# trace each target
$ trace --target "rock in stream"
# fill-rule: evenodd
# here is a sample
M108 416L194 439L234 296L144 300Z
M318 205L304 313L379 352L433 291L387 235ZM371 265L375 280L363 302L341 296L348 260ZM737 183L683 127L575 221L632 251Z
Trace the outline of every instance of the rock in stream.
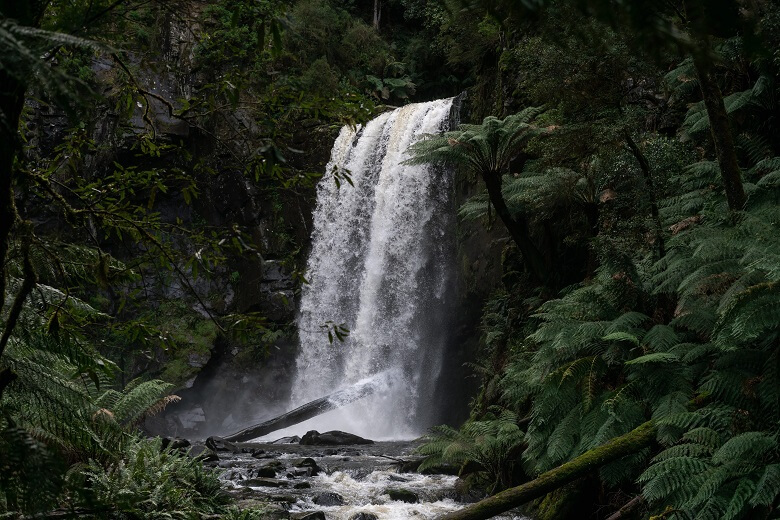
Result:
M317 520L380 520L433 519L444 513L458 509L474 496L464 497L456 488L457 476L437 474L398 473L399 460L415 459L414 449L420 444L416 441L393 441L335 446L291 444L236 443L236 451L220 451L218 467L223 468L221 478L227 490L237 498L239 505L267 501L276 504L279 511L278 518ZM503 519L523 519L520 515L506 515ZM252 456L262 454L262 460Z

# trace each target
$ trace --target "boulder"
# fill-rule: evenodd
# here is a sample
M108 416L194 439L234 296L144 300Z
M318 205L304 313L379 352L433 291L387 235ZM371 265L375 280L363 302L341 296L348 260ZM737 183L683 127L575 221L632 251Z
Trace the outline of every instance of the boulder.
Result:
M206 443L206 447L216 452L224 452L241 453L241 449L233 443L231 442L216 436L212 436L207 438Z
M312 468L294 468L286 474L286 477L290 479L295 479L305 477L312 477Z
M315 496L313 500L314 504L322 506L339 506L344 504L344 500L342 496L336 493L332 492L325 492Z
M408 503L416 503L420 500L417 494L409 490L401 488L390 488L385 490L385 494L389 495L391 500L396 501L400 501Z
M255 473L255 477L268 478L275 478L277 474L276 468L269 466L264 466L257 469Z
M309 489L311 488L311 484L308 482L298 482L293 486L295 490L296 489Z
M304 435L300 442L301 445L343 445L366 444L373 444L374 441L360 437L356 435L336 430L320 433L315 430L311 430Z
M161 449L163 450L167 449L184 451L192 444L186 439L178 437L171 438L163 437L162 440Z
M277 474L285 469L285 465L278 460L272 460L257 468L255 475L257 477L271 478L275 478Z
M298 468L308 468L310 471L310 476L316 476L321 470L314 459L307 457L306 458L298 459L293 462L293 467Z
M348 519L351 520L378 520L378 516L373 513L367 512L360 512L353 515Z
M200 460L205 463L209 463L218 462L219 458L217 454L211 450L202 445L193 445L189 450L187 454L194 458L198 458Z
M263 478L259 477L257 478L253 478L242 482L243 485L253 487L272 487L277 488L288 487L288 481L271 478Z

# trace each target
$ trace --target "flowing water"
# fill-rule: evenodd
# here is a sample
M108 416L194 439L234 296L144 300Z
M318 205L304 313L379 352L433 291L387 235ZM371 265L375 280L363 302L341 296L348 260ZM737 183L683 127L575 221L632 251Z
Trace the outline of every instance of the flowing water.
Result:
M297 406L364 379L381 374L381 389L372 396L299 425L294 431L339 429L374 439L396 439L417 437L438 420L442 404L435 399L449 327L448 318L453 298L454 218L451 171L437 167L405 165L408 147L422 136L447 130L453 122L453 98L425 103L413 104L381 115L362 127L343 127L335 143L325 175L318 186L312 242L298 323L300 343L291 407ZM351 331L344 341L329 342L328 329L342 324Z
M311 513L321 512L326 520L377 519L375 520L433 519L462 507L464 502L472 501L479 497L464 494L456 483L457 477L448 475L426 475L399 471L393 459L405 459L414 458L415 441L386 441L370 445L348 446L303 446L295 444L240 444L241 453L221 454L219 465L225 469L221 477L227 490L237 499L240 507L249 506L258 500L274 504L277 510L268 513L267 519L300 518L318 518ZM518 514L508 513L494 518L501 520L528 520ZM390 496L390 490L405 490L408 502ZM274 477L258 478L258 473L270 466ZM316 464L317 474L311 474L310 465L302 466L307 457Z

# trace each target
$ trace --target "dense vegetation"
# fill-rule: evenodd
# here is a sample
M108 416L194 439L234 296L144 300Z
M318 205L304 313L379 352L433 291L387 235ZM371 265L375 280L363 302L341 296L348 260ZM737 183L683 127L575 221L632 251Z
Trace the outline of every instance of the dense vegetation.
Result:
M780 490L778 475L780 316L777 312L778 220L776 105L778 72L775 5L763 2L743 9L731 2L687 2L643 9L638 3L590 2L578 9L564 2L543 2L533 8L493 5L506 37L497 61L508 113L524 109L501 120L493 117L418 144L415 160L459 164L484 181L487 191L460 208L464 219L491 219L492 207L514 241L505 252L504 287L487 302L483 316L482 391L472 404L472 419L458 430L442 426L424 449L433 464L446 461L462 464L462 474L493 492L530 480L650 421L656 432L654 444L638 444L633 454L586 473L560 493L549 495L536 505L535 518L604 518L629 505L618 517L697 518L779 518Z
M483 305L481 353L474 366L481 379L466 425L437 428L423 449L429 466L455 462L468 484L492 494L532 480L639 428L652 428L652 442L637 444L636 452L587 472L532 505L537 520L569 518L780 518L780 248L778 104L780 69L780 9L771 1L694 0L663 2L541 0L536 2L390 0L363 4L348 0L0 1L0 485L0 514L13 518L40 513L122 518L199 517L263 518L263 510L233 510L214 473L196 460L138 435L138 424L178 398L169 393L194 375L187 358L207 352L218 337L252 346L257 361L268 344L295 333L291 324L260 310L230 308L207 280L224 279L238 287L244 263L260 258L278 258L300 285L306 214L320 167L313 150L331 140L333 127L365 121L385 106L452 95L468 88L466 125L415 146L413 161L450 163L481 190L460 208L461 219L505 228L501 285ZM210 209L228 173L242 180L262 202L267 235L258 236L240 211Z

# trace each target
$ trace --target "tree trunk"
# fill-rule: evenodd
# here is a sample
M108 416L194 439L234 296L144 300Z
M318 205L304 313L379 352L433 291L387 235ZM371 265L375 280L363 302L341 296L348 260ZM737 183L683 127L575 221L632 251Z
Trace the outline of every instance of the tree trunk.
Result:
M486 185L490 201L494 207L497 214L504 224L513 240L521 251L524 262L533 276L541 283L546 284L549 280L552 269L530 237L528 222L522 214L516 219L512 216L504 200L501 188L501 173L492 173L487 175L483 175L483 179Z
M373 21L373 25L374 29L378 31L380 23L381 15L381 0L374 0Z
M645 180L650 196L651 214L656 225L656 236L659 258L665 257L665 244L663 236L663 228L658 207L652 173L649 162L627 130L624 133L629 150L635 158L639 164Z
M714 76L710 62L706 57L699 55L694 55L694 63L699 83L709 120L711 132L729 207L733 211L738 211L743 209L746 199L732 133L722 94Z
M3 306L6 298L6 268L7 256L10 244L10 233L15 221L15 215L13 181L13 169L19 147L18 128L24 101L24 86L4 72L0 70L0 83L3 87L0 93L0 310Z
M449 513L439 518L439 520L484 520L510 510L542 496L604 465L644 449L655 440L655 428L652 422L646 422L630 432L614 439L599 447L591 450L556 468L541 475L532 481L504 491L457 511Z
M248 441L276 431L299 423L368 396L375 392L380 376L366 383L361 383L345 389L340 390L328 395L305 404L291 411L259 424L251 426L233 434L222 437L226 440L233 442L239 442Z

